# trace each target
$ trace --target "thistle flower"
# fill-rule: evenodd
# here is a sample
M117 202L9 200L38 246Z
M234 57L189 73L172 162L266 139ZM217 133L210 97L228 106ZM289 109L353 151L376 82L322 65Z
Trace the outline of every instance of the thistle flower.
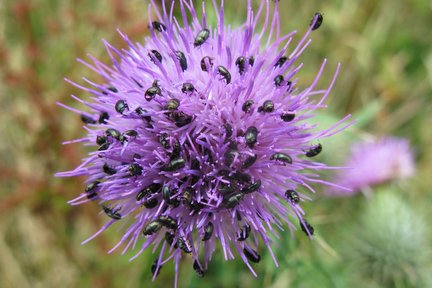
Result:
M348 169L340 170L334 181L336 183L343 187L349 188L351 190L343 190L333 186L327 193L330 195L341 195L349 196L363 189L392 180L408 178L414 174L415 168L413 153L407 140L393 137L386 137L373 142L364 142L353 145L351 154L345 165Z
M355 226L349 237L347 251L353 270L364 280L372 280L377 283L377 287L431 287L421 282L430 274L430 244L428 240L428 227L423 216L411 207L408 202L387 189L373 195L373 201L368 202L366 207L362 211L359 225ZM370 287L370 284L364 286Z
M90 56L92 64L79 60L103 77L106 83L99 84L84 79L92 88L70 83L93 95L94 103L72 97L91 108L91 113L82 112L61 104L65 108L81 114L88 136L71 142L82 142L96 148L86 160L74 170L56 174L64 177L85 175L87 179L86 191L70 202L73 206L95 200L110 219L98 232L83 243L88 242L116 222L124 222L126 231L120 241L110 252L124 244L124 251L138 247L137 257L152 244L160 252L152 267L152 274L156 277L162 265L171 259L175 262L176 284L180 260L187 253L194 260L193 269L202 277L215 250L219 245L227 261L239 255L255 276L250 262L260 262L259 246L266 246L276 263L270 245L270 236L285 223L291 231L297 228L293 219L308 236L313 234L313 227L304 218L301 203L309 198L296 190L299 186L314 191L310 185L314 183L331 184L319 179L317 175L303 172L330 168L323 164L311 161L306 155L309 150L319 153L316 139L330 136L345 128L348 116L329 129L318 132L310 122L314 110L325 107L324 102L334 84L339 67L327 89L319 90L316 86L326 64L325 59L311 85L301 91L297 86L297 74L303 65L296 61L310 43L309 36L322 23L322 14L316 13L303 37L292 50L291 43L296 32L281 36L277 0L271 14L270 1L262 1L257 13L253 14L251 1L247 1L247 20L240 28L232 29L224 24L224 5L216 6L218 24L216 28L208 25L203 1L203 17L199 20L192 2L181 0L179 4L184 26L173 15L174 0L168 8L167 1L162 1L162 12L152 3L157 19L153 20L149 11L150 36L143 44L133 43L120 31L129 48L119 51L104 40L106 49L112 60L111 68ZM257 33L257 24L265 13L263 29ZM192 15L192 24L188 24L188 14Z

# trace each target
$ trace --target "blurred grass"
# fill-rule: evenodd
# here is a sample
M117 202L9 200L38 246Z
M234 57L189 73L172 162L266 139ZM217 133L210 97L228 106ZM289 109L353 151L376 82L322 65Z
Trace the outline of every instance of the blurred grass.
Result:
M65 203L83 189L83 179L54 179L53 173L77 166L86 151L78 145L61 146L62 141L82 136L84 132L77 116L56 106L57 101L79 107L68 95L73 94L87 96L63 81L64 76L79 81L80 77L95 75L74 60L90 53L108 62L100 39L105 38L117 47L125 46L114 29L119 28L136 41L141 41L147 33L147 1L133 0L126 2L113 0L105 1L6 0L0 2L0 137L0 252L0 287L140 287L144 286L165 287L172 284L173 266L166 265L155 283L150 285L149 269L154 259L149 250L132 263L127 262L132 253L105 255L120 237L115 229L111 229L87 245L80 246L80 242L94 233L103 222L95 206L89 205L71 208ZM279 1L283 32L294 30L305 31L314 12L321 11L324 15L324 24L313 36L313 42L304 55L305 66L300 73L301 84L307 84L314 76L323 57L329 59L328 69L322 85L326 84L337 62L342 62L342 70L328 103L330 112L319 116L324 126L350 112L359 116L359 124L348 132L324 142L323 161L339 165L351 141L372 135L391 134L409 138L416 151L418 171L414 179L394 190L431 220L430 213L426 208L432 201L432 155L429 151L432 144L430 125L432 121L432 49L428 35L432 22L432 3L426 0L341 1ZM240 260L226 263L218 252L204 279L197 279L192 270L190 260L185 260L181 268L181 287L346 287L364 287L359 276L346 269L347 256L343 252L344 235L354 226L367 200L359 195L349 199L325 199L318 197L306 206L310 221L315 223L318 239L311 242L299 232L294 240L284 234L273 245L281 265L277 270L266 253L261 263L255 266L260 277L254 278ZM226 19L228 23L240 24L245 13L241 13L242 0L227 5Z

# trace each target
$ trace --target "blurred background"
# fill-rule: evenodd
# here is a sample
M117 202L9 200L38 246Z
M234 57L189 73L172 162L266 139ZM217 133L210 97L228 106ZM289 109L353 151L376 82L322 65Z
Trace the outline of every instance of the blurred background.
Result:
M316 119L324 129L350 112L359 121L355 126L331 139L322 141L324 149L318 160L334 165L344 165L353 145L391 135L409 140L417 170L410 178L400 180L398 175L391 175L379 183L366 183L357 193L343 197L328 197L323 186L317 187L318 193L304 206L310 222L314 224L317 237L312 242L299 230L292 239L286 232L272 244L280 265L277 269L267 252L255 267L259 275L255 279L241 260L225 262L220 252L216 253L204 278L200 279L194 273L190 259L184 259L180 273L180 287L432 287L430 250L431 246L432 162L432 52L430 29L432 25L432 2L427 0L383 0L379 1L341 0L315 1L286 0L279 1L283 33L298 29L300 34L306 30L313 14L319 10L324 16L324 24L312 35L313 43L303 55L305 65L300 74L300 85L309 83L313 78L323 58L328 58L329 64L322 82L325 86L338 62L342 62L342 70L328 101L329 109L319 114ZM147 0L118 1L114 0L1 0L0 8L0 287L168 287L173 285L173 265L164 266L155 283L151 283L150 268L155 257L148 251L136 260L128 262L132 254L106 253L122 236L112 228L84 246L79 245L105 222L96 205L89 204L71 208L66 202L84 190L84 178L54 178L53 173L75 168L88 151L80 145L61 145L62 141L78 138L85 134L79 117L57 106L56 101L82 109L69 95L88 96L65 82L64 76L80 83L81 76L97 80L97 76L75 60L91 54L109 64L101 39L106 39L116 47L126 46L115 31L118 27L134 41L142 41L147 34ZM241 24L245 16L243 0L226 5L226 19L234 26ZM404 152L394 150L389 157L389 162ZM337 176L330 173L322 176L329 180Z

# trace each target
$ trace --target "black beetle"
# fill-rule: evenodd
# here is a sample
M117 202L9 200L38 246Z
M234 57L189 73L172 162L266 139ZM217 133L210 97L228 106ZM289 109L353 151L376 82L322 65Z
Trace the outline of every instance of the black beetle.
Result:
M200 46L209 38L210 34L210 31L206 28L205 28L199 32L198 33L196 37L195 36L194 45L196 47Z
M247 194L250 193L257 191L261 186L261 180L258 179L256 182L252 183L241 190L242 192Z
M271 100L268 100L264 101L263 105L258 108L258 112L261 112L270 113L274 111L274 104Z
M245 57L241 56L237 58L235 63L238 68L240 76L241 75L243 75L245 71L246 64L246 60L247 61Z
M192 93L196 90L195 89L194 87L193 84L186 82L187 83L183 83L181 91L184 93Z
M246 100L242 106L242 111L246 113L249 113L251 110L251 108L254 103L254 101L252 100L247 100L247 102Z
M319 154L322 150L322 146L319 142L319 144L307 151L305 155L308 157L313 157Z
M251 261L255 263L256 263L260 262L261 258L261 257L258 253L258 252L248 247L245 247L243 250L244 253L247 258Z
M152 24L153 29L154 29L160 32L166 31L166 26L163 24L157 21L153 21Z
M128 174L131 176L137 176L142 174L142 172L143 168L138 164L134 163L134 164L129 165L128 170Z
M223 66L221 66L221 65L217 67L218 72L226 82L226 84L229 84L231 81L231 75L229 71Z
M181 127L185 126L191 123L193 119L193 117L181 111L174 110L174 111L169 114L170 119L174 122L176 126L180 128Z
M250 66L253 66L255 62L255 60L254 56L250 56L248 61Z
M282 57L278 59L278 60L275 64L274 66L277 67L282 67L284 63L288 60L288 58L284 56L282 56Z
M151 267L152 276L153 275L158 276L162 267L162 265L159 265L158 267L158 257L153 263Z
M321 25L323 21L323 17L321 13L320 12L316 12L313 17L311 21L310 26L312 27L312 31L317 30ZM316 21L314 20L316 19ZM315 21L315 24L314 22Z
M181 102L177 99L174 98L170 99L169 99L166 104L164 108L166 110L175 110L179 107L180 103Z
M108 113L106 112L102 112L99 117L98 122L101 124L105 124L108 122L105 120L109 120L110 117Z
M205 56L205 58L204 56L200 62L200 66L202 71L208 72L208 67L210 67L210 69L213 65L213 58L209 56Z
M300 221L300 225L302 230L307 236L311 236L314 235L314 230L313 226L304 219L302 220L304 221Z
M118 140L120 139L121 133L117 130L113 128L110 128L105 131L106 136L109 136Z
M214 227L212 222L208 222L208 223L204 229L204 235L202 239L202 241L208 241L211 237L213 233Z
M169 216L160 216L159 218L159 222L164 226L170 229L176 230L177 228L177 221L171 217Z
M116 220L118 220L122 218L121 214L117 212L121 209L114 210L108 207L103 205L102 207L107 216L108 216L113 219Z
M257 140L258 130L255 126L251 126L247 128L245 135L246 144L251 148L253 148L254 144L256 144Z
M92 199L91 200L97 197L97 191L98 187L101 182L99 181L93 181L86 186L85 191L88 199Z
M128 104L123 100L118 100L115 105L115 109L118 113L123 114L124 111L127 110L128 110Z
M198 276L202 278L203 277L204 277L205 272L201 267L198 261L196 259L193 264L193 268L195 272L196 272Z
M162 227L162 225L158 220L154 220L149 223L144 227L143 232L144 235L152 235L159 231Z
M160 189L163 186L159 183L153 183L149 185L140 190L136 196L136 200L139 201L145 197L149 195L158 193Z
M296 204L300 202L300 199L298 193L294 190L287 190L285 193L285 195L289 201Z
M175 54L177 58L179 61L180 66L183 72L186 71L188 67L187 60L184 53L181 51L175 51Z
M229 149L229 150L226 151L224 155L224 164L229 167L230 167L235 159L239 157L239 155L238 151Z
M246 224L247 225L244 225L237 236L237 241L245 241L249 236L251 229L250 225Z
M226 200L225 204L226 208L233 208L238 205L241 200L243 199L244 195L243 193L237 193L231 196L227 199Z
M106 163L105 163L102 168L103 172L109 175L117 174L115 173L118 171L115 171L117 170L111 167Z
M162 62L162 55L156 50L151 50L151 53L148 53L148 57L149 56L151 61L156 64L156 62L154 60L155 57L161 64Z
M157 198L152 198L150 199L149 199L145 201L144 200L143 206L147 208L147 209L151 209L157 206L159 202Z
M255 163L257 159L257 155L255 154L252 156L248 156L244 161L241 166L241 168L246 169L250 167Z
M165 239L170 246L172 245L174 240L175 236L171 231L167 231L165 234Z
M279 152L271 155L270 160L276 160L285 163L291 164L292 162L292 158L288 155L284 153Z
M150 101L155 98L156 95L160 95L161 97L162 93L160 87L156 86L151 86L153 87L148 88L145 93L145 96L144 96L147 101Z
M85 124L96 124L97 122L96 120L91 117L88 116L84 114L81 114L80 117L81 121Z
M166 133L162 133L159 137L159 142L162 146L163 147L166 149L170 148L169 147L169 135Z
M184 237L179 237L177 241L177 246L186 253L190 254L191 252L192 254L192 247L187 239L183 238Z
M284 82L284 76L282 75L278 75L274 78L274 82L275 86L279 87L280 85L281 87L283 80Z
M177 158L172 160L165 166L164 171L166 171L170 172L178 170L184 168L186 164L186 161L182 158Z
M281 119L285 122L289 122L293 120L294 120L295 116L295 113L290 111L286 112L283 112L280 116Z

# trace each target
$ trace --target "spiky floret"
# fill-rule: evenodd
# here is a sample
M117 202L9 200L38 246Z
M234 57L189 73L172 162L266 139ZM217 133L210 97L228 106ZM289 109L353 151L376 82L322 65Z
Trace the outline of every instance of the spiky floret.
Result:
M428 234L428 226L418 206L412 206L401 191L392 191L392 188L382 186L377 189L375 194L371 195L371 201L364 206L358 223L349 231L350 235L347 238L346 255L349 260L350 268L365 281L372 280L377 283L376 287L431 287L426 283L430 269L429 260L431 256L431 249ZM368 287L374 287L366 281Z
M264 244L273 256L270 245L271 234L276 234L274 227L296 229L291 219L299 218L301 229L311 236L314 228L302 218L304 214L300 204L309 198L301 192L287 199L286 191L303 187L314 192L311 183L331 184L304 170L330 169L326 165L312 161L304 155L311 147L311 141L330 136L343 129L344 118L338 124L323 131L316 131L310 120L313 110L325 107L324 102L333 86L339 67L327 89L317 90L316 86L326 64L325 59L312 85L302 90L298 89L296 75L303 65L295 62L309 44L308 36L316 26L316 15L304 36L294 49L289 49L295 32L281 37L277 1L272 14L269 1L262 1L257 13L253 14L251 0L247 4L247 21L234 30L224 24L224 5L213 4L217 12L218 27L210 27L207 23L203 1L203 17L199 20L192 2L180 0L183 27L173 15L174 1L169 8L163 0L161 12L153 2L149 7L154 9L157 19L153 21L149 12L150 37L143 44L131 42L126 35L120 33L129 48L119 51L104 41L113 66L107 66L91 56L92 64L79 60L105 79L106 84L97 84L84 79L92 88L74 84L94 96L94 102L88 102L72 96L92 109L92 113L84 113L69 107L58 104L83 115L88 135L78 141L94 146L95 150L80 166L69 172L58 173L58 176L88 176L86 191L69 203L75 205L97 200L110 219L89 241L116 222L129 220L125 234L111 251L125 243L124 251L140 245L137 256L152 244L160 248L160 253L152 269L155 278L162 264L174 258L177 276L179 262L184 253L190 253L195 262L194 267L198 274L203 274L217 245L222 248L225 259L233 259L237 253L255 275L249 262L259 262L258 246ZM257 24L264 13L263 29L257 33ZM188 12L192 17L192 23L188 24Z

